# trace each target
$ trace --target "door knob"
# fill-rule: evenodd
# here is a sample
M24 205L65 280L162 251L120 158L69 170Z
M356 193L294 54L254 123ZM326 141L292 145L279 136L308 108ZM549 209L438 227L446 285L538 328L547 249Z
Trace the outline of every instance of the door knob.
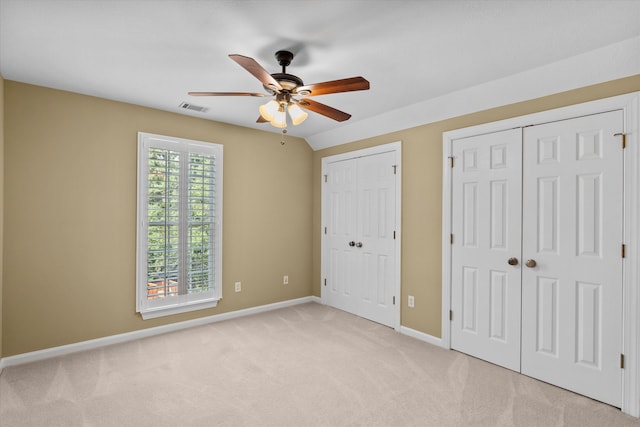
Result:
M351 241L347 244L351 247L354 247L356 245L354 241Z
M535 260L531 259L529 259L525 264L527 267L532 268L536 267L537 263Z
M514 266L518 264L518 259L514 257L512 257L508 259L508 264Z
M356 247L361 248L363 246L362 242L358 242L357 244L356 242Z

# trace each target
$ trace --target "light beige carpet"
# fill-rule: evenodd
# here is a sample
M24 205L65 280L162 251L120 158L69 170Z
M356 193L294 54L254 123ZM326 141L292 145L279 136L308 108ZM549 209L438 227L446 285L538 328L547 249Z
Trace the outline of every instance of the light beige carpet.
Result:
M334 309L313 303L302 305L25 365L6 368L0 377L0 423L2 427L31 426L442 426L640 426L640 421L606 405L456 352L445 350L397 333L390 329Z

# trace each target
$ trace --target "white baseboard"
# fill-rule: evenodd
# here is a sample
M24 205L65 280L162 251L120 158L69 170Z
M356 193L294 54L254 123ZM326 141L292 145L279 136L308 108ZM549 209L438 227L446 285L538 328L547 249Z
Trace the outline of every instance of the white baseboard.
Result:
M290 300L229 312L181 322L100 338L21 354L0 359L0 374L4 367L14 366L52 358L83 351L144 338L207 324L255 314L311 302L322 304L321 298L316 296L309 296L301 298ZM442 339L401 325L398 332L430 344L443 347Z
M313 296L274 303L210 316L126 333L45 349L7 357L0 359L0 374L4 367L14 366L61 356L77 352L98 348L104 346L135 340L207 324L255 314L311 302L320 303L320 298Z
M398 331L403 334L414 338L428 343L439 347L446 348L443 345L442 339L404 326L400 326Z

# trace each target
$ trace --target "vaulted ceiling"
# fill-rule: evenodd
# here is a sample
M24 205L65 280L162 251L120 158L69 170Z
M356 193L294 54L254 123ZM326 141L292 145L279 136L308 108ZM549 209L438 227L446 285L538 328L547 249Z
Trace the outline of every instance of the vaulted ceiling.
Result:
M253 58L271 73L281 72L273 53L286 48L296 55L286 72L299 76L307 84L363 75L371 83L371 90L318 96L313 99L353 115L349 120L341 123L314 113L301 125L288 127L289 134L306 138L314 150L442 118L456 104L456 113L535 96L640 72L640 0L527 1L329 0L217 0L129 0L0 0L0 73L6 79L75 92L279 133L279 129L256 122L259 107L267 98L249 97L188 97L187 91L220 91L265 92L259 81L227 56L236 53ZM208 108L204 113L189 111L179 107L183 101Z

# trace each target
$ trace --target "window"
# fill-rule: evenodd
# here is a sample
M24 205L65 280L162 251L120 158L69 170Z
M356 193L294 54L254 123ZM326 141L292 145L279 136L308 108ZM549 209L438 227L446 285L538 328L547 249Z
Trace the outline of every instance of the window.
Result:
M146 319L216 306L221 296L222 166L222 145L150 134L139 132L138 137L138 208L137 241L137 310Z

